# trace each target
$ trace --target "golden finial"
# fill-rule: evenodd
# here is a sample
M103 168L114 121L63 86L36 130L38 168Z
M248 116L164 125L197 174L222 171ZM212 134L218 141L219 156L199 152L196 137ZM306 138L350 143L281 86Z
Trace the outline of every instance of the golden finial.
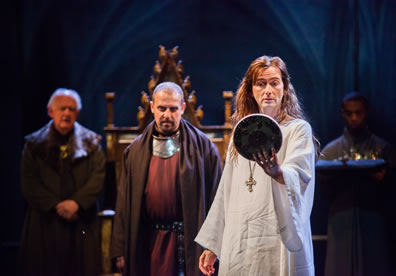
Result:
M202 110L202 105L200 105L196 110L196 112L195 112L197 120L200 121L203 119L204 115L203 108Z
M163 63L164 60L166 55L166 51L164 46L160 45L159 48L160 48L159 53L159 58L161 63Z
M182 86L186 91L190 91L191 85L190 76L186 76L183 82Z
M179 60L176 66L177 72L179 73L180 77L182 77L184 73L184 68L182 64L182 62L183 61Z
M173 59L176 61L176 60L178 57L178 46L175 46L171 51L170 53Z
M153 75L152 77L151 75L150 80L148 83L148 89L150 93L151 94L154 90L156 86L156 82Z
M157 59L153 68L154 75L157 76L158 76L162 69L159 61Z

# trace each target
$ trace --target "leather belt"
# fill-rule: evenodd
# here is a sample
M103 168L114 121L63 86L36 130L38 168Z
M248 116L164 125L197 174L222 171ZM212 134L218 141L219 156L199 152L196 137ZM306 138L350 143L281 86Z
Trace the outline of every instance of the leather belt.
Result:
M152 224L152 228L156 230L167 230L178 233L184 233L184 223L181 221L177 222L165 223L154 223Z
M185 253L184 244L184 223L181 221L177 222L165 223L152 223L151 225L153 229L158 230L166 230L170 231L175 232L176 236L176 248L177 254L178 272L178 276L182 276L185 275L185 256L184 251Z

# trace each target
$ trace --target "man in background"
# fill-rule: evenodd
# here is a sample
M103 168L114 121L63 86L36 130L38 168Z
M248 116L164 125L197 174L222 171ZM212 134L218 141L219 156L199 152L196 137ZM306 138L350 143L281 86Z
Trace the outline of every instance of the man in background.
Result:
M383 139L373 134L368 127L369 106L367 98L357 92L351 92L344 97L342 105L342 115L346 126L343 135L332 141L323 149L321 159L328 160L372 160L373 166L376 159L385 159L385 166L374 168L367 165L365 169L344 170L330 176L321 177L321 189L329 199L328 240L325 274L326 276L341 275L390 275L390 243L387 231L387 209L391 207L388 203L391 199L386 195L393 195L394 184L392 179L394 174L396 156L394 148Z
M105 160L100 144L101 136L75 122L82 107L80 97L76 91L59 87L52 95L48 103L48 114L52 120L41 129L25 137L26 141L21 164L21 178L22 192L27 205L23 232L21 242L19 271L21 275L60 276L93 276L100 274L100 227L97 217L97 209L96 202L102 190L105 172L104 168Z
M217 148L207 136L182 118L185 108L184 94L180 86L171 82L159 83L152 95L151 110L154 115L154 121L148 125L141 135L136 138L124 151L121 179L118 190L111 250L112 257L116 258L116 265L126 275L154 275L170 276L181 275L199 275L197 264L202 250L193 240L204 220L215 194L221 173L221 163Z

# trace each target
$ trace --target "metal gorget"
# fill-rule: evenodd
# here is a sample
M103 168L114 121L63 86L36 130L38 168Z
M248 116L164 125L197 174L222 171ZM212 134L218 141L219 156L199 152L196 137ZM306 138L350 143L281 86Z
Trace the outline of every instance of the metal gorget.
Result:
M165 137L160 137L153 135L153 156L157 156L163 158L169 158L173 156L175 154L180 151L180 143L179 139L180 133L179 131L177 132L173 136Z

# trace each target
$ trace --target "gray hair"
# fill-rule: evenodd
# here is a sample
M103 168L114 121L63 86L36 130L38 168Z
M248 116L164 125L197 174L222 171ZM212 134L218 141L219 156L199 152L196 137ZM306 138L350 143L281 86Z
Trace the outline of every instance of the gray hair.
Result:
M163 82L159 84L158 84L154 90L152 94L152 100L154 103L154 98L157 93L161 91L167 92L170 93L179 94L181 97L181 101L182 105L185 101L184 100L184 94L182 89L180 86L173 82Z
M76 101L77 109L79 112L82 108L82 104L80 95L74 90L65 88L59 88L54 91L49 100L47 106L48 108L52 106L54 99L58 96L67 96L71 97Z

